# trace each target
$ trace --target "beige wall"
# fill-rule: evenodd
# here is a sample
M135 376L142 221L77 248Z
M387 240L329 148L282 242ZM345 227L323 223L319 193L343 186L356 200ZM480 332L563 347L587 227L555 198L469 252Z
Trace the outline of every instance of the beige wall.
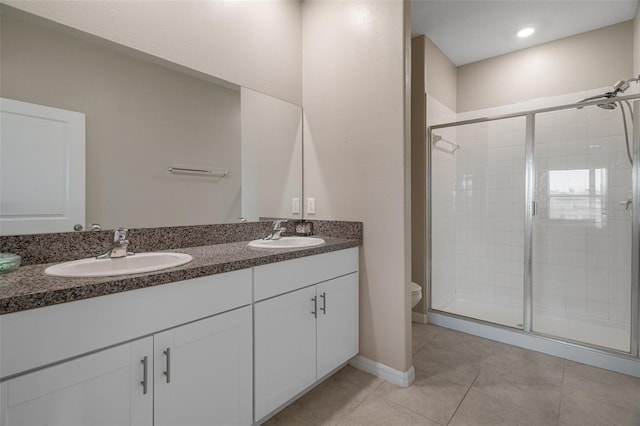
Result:
M365 236L361 257L361 355L401 371L407 371L411 365L411 346L408 283L409 252L407 197L408 146L405 142L405 67L408 3L401 1L307 1L301 4L296 1L186 1L164 2L124 2L6 1L9 5L116 43L154 55L171 62L298 104L305 100L305 189L307 196L317 198L317 219L363 220Z
M412 64L412 156L411 160L412 188L412 230L411 234L412 244L412 279L423 287L423 297L419 304L414 308L414 312L426 313L428 304L428 278L426 268L426 264L428 256L427 235L428 230L425 221L427 213L426 197L427 191L427 151L426 142L427 136L426 127L431 124L426 119L428 115L426 97L427 93L437 99L452 110L456 110L457 76L457 68L449 59L428 37L422 36L413 39Z
M443 52L427 37L425 37L425 84L426 92L444 104L452 110L456 111L457 97L457 68Z
M508 54L458 67L457 104L457 111L461 112L514 103L542 97L556 96L562 94L588 90L612 85L618 80L628 78L632 71L633 51L633 25L631 21L625 22Z
M426 237L426 182L426 100L425 45L428 39L424 35L412 38L411 67L411 192L411 280L423 287L423 299L426 294L426 260L427 256ZM413 310L425 314L424 304L420 303Z
M206 82L52 30L3 15L1 19L0 73L2 77L0 96L32 103L81 112L86 115L86 223L99 223L106 229L122 226L131 227L165 226L229 222L236 221L240 211L240 91ZM218 167L230 170L229 178L217 178L168 174L166 167L180 165Z
M405 3L401 1L311 1L303 2L303 92L305 121L304 144L304 183L305 197L315 197L317 213L309 218L355 220L364 222L364 243L361 251L360 312L360 351L363 356L404 372L411 367L410 314L407 286L410 255L406 246L410 241L405 235L405 215L405 171L409 170L405 148L405 67Z
M302 111L301 107L242 87L241 91L242 187L242 216L250 221L257 221L261 217L274 217L300 219L302 214L292 214L292 198L297 198L302 206Z
M635 17L633 21L633 59L634 63L633 68L633 76L636 77L640 74L640 0L638 2Z
M301 2L288 0L270 1L204 1L192 0L170 1L62 1L56 0L38 1L10 0L3 2L14 7L105 39L234 83L301 105L302 101L301 44Z

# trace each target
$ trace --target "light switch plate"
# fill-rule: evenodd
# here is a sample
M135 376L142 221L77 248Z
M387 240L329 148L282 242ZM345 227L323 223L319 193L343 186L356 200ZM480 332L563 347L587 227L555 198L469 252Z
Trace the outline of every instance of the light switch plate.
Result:
M315 214L316 212L316 202L315 198L307 198L306 203L307 201L306 208L306 213L311 214Z
M293 214L300 214L300 206L301 208L300 202L300 198L294 197L293 199L292 197L291 212Z

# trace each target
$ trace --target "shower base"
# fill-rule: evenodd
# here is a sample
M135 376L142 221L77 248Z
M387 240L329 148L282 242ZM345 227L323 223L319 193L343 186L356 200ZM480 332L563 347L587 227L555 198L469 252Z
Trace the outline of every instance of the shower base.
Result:
M532 328L534 332L551 336L555 338L571 340L623 352L630 352L630 326L627 324L575 315L560 314L548 311L534 310ZM515 306L500 304L496 302L456 294L443 303L433 308L436 310L519 329L523 329L523 312L521 308Z

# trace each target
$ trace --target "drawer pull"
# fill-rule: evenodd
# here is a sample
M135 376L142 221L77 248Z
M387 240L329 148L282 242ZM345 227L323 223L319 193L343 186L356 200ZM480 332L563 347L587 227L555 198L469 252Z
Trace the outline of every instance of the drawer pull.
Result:
M319 296L322 298L323 302L322 307L319 309L324 313L322 314L326 315L326 292L324 292Z
M314 305L313 311L310 313L315 316L313 317L316 318L317 318L317 299L315 296L310 299L313 301Z

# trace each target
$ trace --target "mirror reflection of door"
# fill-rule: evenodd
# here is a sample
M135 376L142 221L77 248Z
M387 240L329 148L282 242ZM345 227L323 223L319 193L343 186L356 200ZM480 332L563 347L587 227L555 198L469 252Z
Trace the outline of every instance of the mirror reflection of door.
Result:
M77 224L84 227L85 217L85 115L81 113L8 99L0 98L0 194L0 235L60 232L71 232Z
M38 16L23 14L3 4L0 8L0 73L2 77L0 97L82 112L86 115L85 202L86 224L99 223L103 229L184 226L240 222L242 217L251 221L264 217L301 218L301 213L292 213L292 200L302 199L302 107L168 61L106 41L97 43L94 37L77 30L64 29ZM171 173L168 168L227 171L223 177L214 173ZM31 228L29 233L54 232L46 229ZM72 226L59 231L71 232Z

